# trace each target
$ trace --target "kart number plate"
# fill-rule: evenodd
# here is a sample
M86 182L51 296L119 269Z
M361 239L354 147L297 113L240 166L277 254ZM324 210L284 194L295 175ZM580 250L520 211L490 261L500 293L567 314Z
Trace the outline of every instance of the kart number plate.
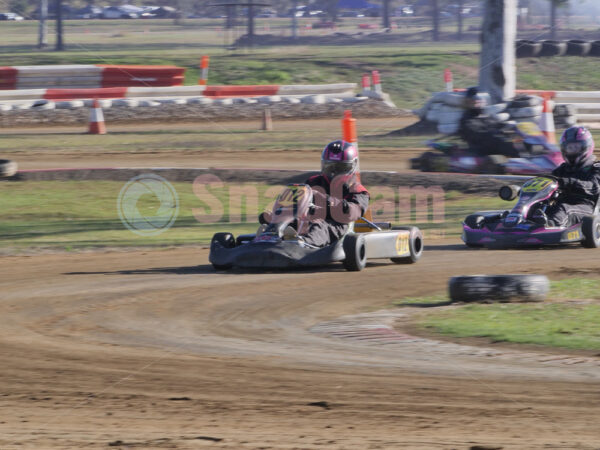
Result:
M279 204L284 207L291 206L300 202L300 201L307 193L307 187L303 186L298 187L294 186L285 190L280 196L278 200Z
M523 134L531 136L540 136L544 134L541 131L538 126L531 122L524 122L517 124L517 127Z
M532 193L533 192L539 192L547 187L552 184L553 180L546 178L536 178L531 180L524 184L522 188L522 192Z
M409 235L407 234L402 234L397 237L396 244L396 250L399 255L401 255L409 252Z
M570 240L576 240L580 238L580 232L578 231L572 231L567 234L567 239Z

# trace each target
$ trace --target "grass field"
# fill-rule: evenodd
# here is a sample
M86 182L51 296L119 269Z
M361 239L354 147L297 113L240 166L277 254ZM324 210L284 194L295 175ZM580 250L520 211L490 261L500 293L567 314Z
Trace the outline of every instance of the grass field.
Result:
M280 188L261 184L245 184L241 187L256 193L256 202L243 203L239 207L232 203L237 196L229 194L240 185L227 185L209 192L221 203L224 212L218 221L206 219L207 215L214 214L208 203L194 194L192 183L173 183L180 200L179 214L172 228L157 236L141 237L126 229L119 219L117 208L117 196L125 183L106 181L55 181L51 182L10 182L0 183L0 248L7 252L20 251L32 248L78 249L93 247L118 246L145 246L195 244L207 244L213 233L219 231L230 231L236 234L252 232L257 228L257 215L272 202ZM392 200L387 193L372 189L373 209L376 220L388 220L396 223L401 216L403 223L417 224L433 237L440 234L457 236L460 231L460 222L465 215L476 209L500 207L502 200L463 195L452 192L446 193L445 208L445 220L433 223L431 214L417 217L413 198L410 217L397 209L393 212L379 201ZM150 196L141 199L137 206L149 216L153 215L160 203L156 197Z
M226 50L223 45L234 38L222 31L220 21L214 20L193 19L177 25L172 20L104 21L66 21L66 52L35 51L36 25L33 21L14 23L5 22L0 26L6 31L0 51L4 65L56 64L65 63L176 64L187 68L185 84L196 84L198 77L198 63L201 55L207 54L212 56L209 77L210 84L269 84L360 82L361 74L374 70L380 70L384 89L400 107L413 108L420 107L431 93L444 88L442 73L447 66L453 70L456 87L465 87L477 83L478 43L444 42L433 44L417 32L419 28L399 28L395 33L415 34L422 42L400 42L392 44L341 46L310 46L265 47L250 49ZM518 87L532 89L597 89L597 63L595 58L561 57L518 60ZM257 27L259 33L269 31L277 35L288 29L287 19L278 19L270 24L259 19ZM356 23L348 22L346 31L355 30Z
M526 344L533 344L581 350L600 350L600 279L580 278L573 278L552 282L551 291L548 296L549 301L543 303L527 304L472 304L440 311L428 309L428 315L418 318L417 327L447 336L459 338L471 337L486 338L494 342L504 342ZM397 306L432 306L448 304L447 295L440 294L428 297L404 299L396 303ZM570 300L584 300L579 302Z

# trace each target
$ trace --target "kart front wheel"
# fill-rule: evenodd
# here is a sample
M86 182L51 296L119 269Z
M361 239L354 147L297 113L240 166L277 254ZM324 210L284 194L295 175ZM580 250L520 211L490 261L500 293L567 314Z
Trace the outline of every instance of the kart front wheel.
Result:
M587 216L583 218L581 229L584 237L582 241L582 245L587 248L596 248L600 247L600 219L596 216Z
M482 228L485 221L485 216L484 216L480 214L471 214L465 218L464 222L469 228L474 229L480 229Z
M211 241L211 252L215 244L219 244L221 246L225 248L233 248L237 245L234 236L230 233L226 233L220 232L222 233L215 233ZM233 267L229 264L218 264L212 263L215 270L227 270Z
M364 236L359 234L349 234L344 238L343 245L345 256L343 263L347 271L360 271L365 267L367 262L366 251L366 245Z

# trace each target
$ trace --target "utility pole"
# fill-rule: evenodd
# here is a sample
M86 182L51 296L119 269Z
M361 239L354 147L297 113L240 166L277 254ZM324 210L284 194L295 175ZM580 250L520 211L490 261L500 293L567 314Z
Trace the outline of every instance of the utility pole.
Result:
M432 38L435 42L439 41L439 5L438 0L431 0L432 13L433 25L432 34Z
M63 39L62 16L62 0L55 0L56 28L56 38L55 51L64 51Z
M463 18L464 0L458 0L457 21L457 38L458 40L462 40L463 36Z
M383 0L383 12L382 16L383 22L382 21L383 28L389 29L391 28L390 17L390 0Z
M48 5L48 0L40 0L39 5L39 16L38 39L38 48L42 49L48 46L47 36L47 27Z
M298 39L298 22L296 14L297 12L298 0L293 0L292 3L292 36L293 40Z
M485 8L481 39L481 48L479 82L479 87L481 91L489 93L493 103L498 103L506 99L514 97L516 85L515 47L516 31L516 16L517 0L485 0Z

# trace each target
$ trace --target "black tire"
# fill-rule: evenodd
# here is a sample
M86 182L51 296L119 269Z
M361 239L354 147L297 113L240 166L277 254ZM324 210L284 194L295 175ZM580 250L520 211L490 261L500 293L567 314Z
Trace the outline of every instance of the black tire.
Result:
M539 56L548 56L546 57L555 56L561 56L566 53L567 45L565 42L556 41L552 40L546 40L542 42L542 48L539 53Z
M426 172L432 172L434 164L433 163L433 159L438 155L432 152L426 152L421 155L420 160L420 170Z
M591 48L589 54L589 56L593 56L598 57L600 56L600 41L594 41L593 43L592 41Z
M464 276L452 277L449 281L449 295L452 302L508 302L512 301L525 302L530 302L543 301L550 289L550 283L547 277L542 275L476 275L472 276Z
M234 236L230 233L224 232L219 233L215 233L211 240L211 252L214 245L218 244L225 248L233 248L237 245ZM221 265L212 263L213 267L217 270L227 270L233 267L229 264Z
M418 227L393 227L392 230L406 230L410 231L409 244L410 256L405 257L391 258L391 261L397 264L414 264L421 258L423 251L424 246L423 241L423 235Z
M343 245L345 256L343 263L347 271L360 271L365 268L367 262L365 238L360 234L349 234L344 238Z
M582 241L582 245L586 248L596 248L600 247L600 219L596 216L585 216L582 221L581 230L584 237Z
M527 95L518 95L508 104L508 109L516 109L529 108L541 105L541 99L538 97Z
M568 117L573 116L577 114L577 110L575 106L571 104L560 104L556 105L553 111L553 116Z
M0 159L0 177L10 177L14 176L17 172L17 165L14 161L4 159Z
M542 46L543 43L529 40L519 40L516 44L516 54L517 58L536 57L540 53Z
M479 214L471 214L465 218L464 223L468 226L473 229L480 229L482 228L485 221L485 217L483 215Z
M586 41L582 40L569 40L567 43L566 55L571 56L587 56L591 49L591 42Z

